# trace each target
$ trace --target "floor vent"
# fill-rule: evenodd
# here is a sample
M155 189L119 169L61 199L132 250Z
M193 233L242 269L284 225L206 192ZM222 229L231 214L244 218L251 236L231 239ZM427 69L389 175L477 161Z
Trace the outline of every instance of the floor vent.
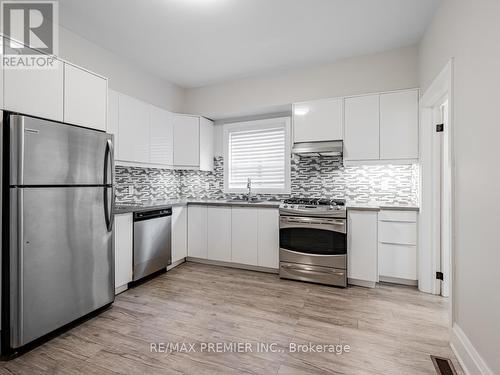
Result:
M450 359L446 358L438 357L430 355L435 368L438 375L457 375L457 374L453 365L453 364Z

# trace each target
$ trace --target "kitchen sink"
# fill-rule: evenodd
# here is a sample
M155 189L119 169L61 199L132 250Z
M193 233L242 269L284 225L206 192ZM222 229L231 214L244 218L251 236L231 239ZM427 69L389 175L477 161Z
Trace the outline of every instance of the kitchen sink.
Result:
M266 202L267 200L255 198L253 198L249 200L245 198L233 198L226 200L229 202L247 203L257 203Z

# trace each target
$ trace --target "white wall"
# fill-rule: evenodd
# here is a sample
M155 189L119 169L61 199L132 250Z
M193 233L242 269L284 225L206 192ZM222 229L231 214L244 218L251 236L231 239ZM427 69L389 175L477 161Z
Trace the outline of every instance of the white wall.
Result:
M286 105L294 102L314 99L418 87L418 46L412 46L373 55L345 59L330 64L308 68L292 70L273 75L269 75L231 81L214 85L186 90L186 94L184 112L201 114L214 119L255 114L267 112L280 112L286 109Z
M499 113L500 61L500 0L444 0L432 23L421 42L419 62L421 87L425 90L451 57L454 57L454 142L455 154L455 250L454 310L455 322L468 338L478 354L477 361L483 361L493 374L500 374L500 290L500 236L500 172L499 161L500 117Z
M76 64L109 78L109 87L114 90L124 93L147 102L172 111L181 111L184 97L184 89L156 76L149 73L136 66L125 59L116 55L64 28L60 28L59 37L59 55L63 58Z

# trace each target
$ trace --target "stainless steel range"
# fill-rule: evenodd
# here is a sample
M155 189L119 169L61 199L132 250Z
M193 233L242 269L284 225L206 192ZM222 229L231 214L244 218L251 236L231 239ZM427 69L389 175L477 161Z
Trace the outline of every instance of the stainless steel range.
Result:
M280 277L284 278L343 287L347 287L347 231L345 201L340 200L291 198L284 201L280 207Z

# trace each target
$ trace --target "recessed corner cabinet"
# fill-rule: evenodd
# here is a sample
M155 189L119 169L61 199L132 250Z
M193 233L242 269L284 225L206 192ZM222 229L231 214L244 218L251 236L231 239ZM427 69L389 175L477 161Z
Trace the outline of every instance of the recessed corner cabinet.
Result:
M121 93L109 89L108 132L114 134L116 147L115 158L120 163L155 166L168 168L172 167L180 169L196 169L206 171L212 171L214 154L213 145L213 122L200 116L192 115L176 114Z

